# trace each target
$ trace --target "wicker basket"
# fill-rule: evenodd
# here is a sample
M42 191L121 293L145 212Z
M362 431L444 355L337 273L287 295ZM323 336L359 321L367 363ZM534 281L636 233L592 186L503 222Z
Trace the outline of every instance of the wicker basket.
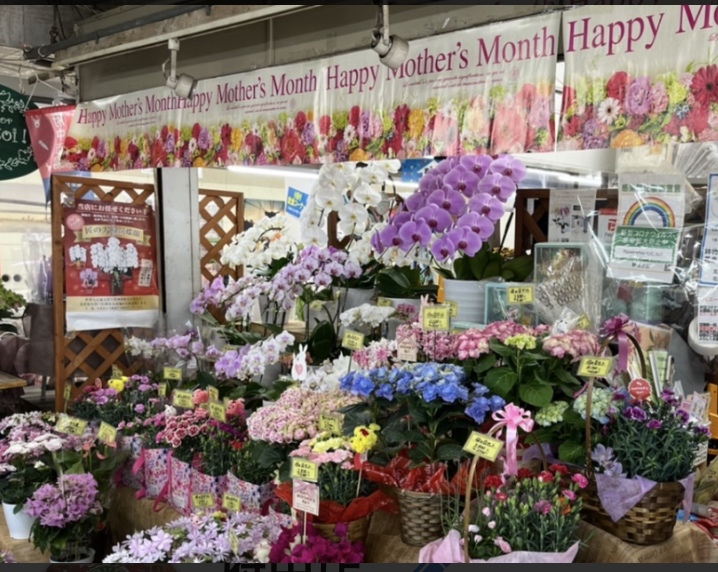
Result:
M397 490L402 541L407 545L422 547L429 543L442 537L444 533L442 522L442 504L443 498L442 494L422 493L403 490Z
M353 543L358 542L366 543L371 520L371 515L348 523L348 540ZM312 524L321 536L335 543L339 543L342 539L335 534L336 524L313 523Z
M593 475L593 464L591 456L591 405L594 379L590 379L588 389L586 415L586 441L587 457L586 462L589 485L581 493L583 505L582 511L584 520L626 542L641 545L651 545L663 542L671 538L675 527L677 515L685 494L683 486L679 483L659 483L650 491L630 510L616 523L604 509L599 497L596 481ZM646 378L646 361L638 341L631 335L627 335L639 357L643 377Z
M666 541L672 537L676 523L677 513L683 500L685 492L683 486L679 483L659 483L649 492L627 514L615 523L604 509L599 498L595 480L591 479L587 488L581 491L584 520L626 542L641 545L653 545Z

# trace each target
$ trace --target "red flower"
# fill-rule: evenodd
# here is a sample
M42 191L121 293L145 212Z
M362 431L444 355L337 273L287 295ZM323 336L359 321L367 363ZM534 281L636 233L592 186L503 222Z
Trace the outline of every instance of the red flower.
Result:
M675 137L680 136L680 129L682 122L677 116L673 116L671 120L665 128L664 128L666 132Z
M403 134L397 133L393 133L393 137L389 137L385 142L383 148L384 154L389 155L392 150L395 157L403 148Z
M65 140L64 145L66 149L71 149L77 146L77 140L73 138L69 137L66 137Z
M161 141L166 141L169 133L168 127L166 125L161 128L160 137L163 140Z
M321 135L328 135L332 124L332 120L330 116L325 115L320 118L319 123L319 131Z
M582 123L580 117L574 114L569 121L564 122L563 127L563 133L565 137L573 137L580 133L582 128Z
M562 475L568 475L571 473L565 465L556 464L552 464L549 469L553 472L561 474Z
M263 151L263 143L261 137L252 133L248 133L245 139L245 144L249 149L250 154L256 157L260 155Z
M201 127L198 122L193 125L192 132L192 136L193 138L198 139L201 131Z
M575 89L571 87L565 86L563 91L562 114L565 115L568 110L575 104L576 98L576 93Z
M499 493L496 493L495 498L500 501L504 501L508 500L509 496L505 493L501 492L497 492Z
M489 475L485 480L485 484L486 488L498 488L503 485L503 481L501 477L497 475Z
M152 166L155 167L163 167L166 161L166 154L162 140L157 139L153 145L151 150Z
M608 80L606 88L607 96L616 99L622 103L625 99L627 88L629 81L629 75L625 72L621 71L616 73Z
M635 115L630 117L631 119L628 124L627 129L631 130L636 131L645 123L646 115Z
M533 103L537 96L537 88L532 84L524 84L516 96L516 105L519 110L527 113L533 107Z
M287 131L281 141L281 153L284 160L288 163L294 163L296 158L302 161L306 155L306 150L303 144L302 144L296 131Z
M403 135L408 128L408 122L411 111L407 104L405 104L398 107L395 112L394 117L394 124L395 130L398 134Z
M492 153L514 153L523 151L526 143L527 129L526 121L516 110L514 106L501 105L498 109L492 126L491 135L491 145Z
M353 127L358 128L360 120L361 110L359 106L353 106L350 111L349 116L349 122Z
M554 478L554 474L548 471L542 471L538 477L539 481L546 483L550 483L553 482Z
M689 112L684 121L685 124L692 133L699 134L708 128L709 105L704 107L695 107Z
M221 139L223 147L227 147L231 145L232 132L232 127L228 124L224 124L221 128Z
M118 136L117 135L114 140L114 148L115 154L119 155L121 152L122 139Z
M699 69L694 76L691 85L691 90L695 98L697 103L704 107L708 107L712 102L718 102L718 65L712 64Z
M140 151L139 147L135 144L134 143L130 143L128 147L128 153L130 157L133 162L137 160L139 157Z
M97 150L99 146L100 141L98 137L96 136L95 136L92 141L91 145L93 149Z
M296 130L301 133L306 125L307 121L307 116L303 111L299 111L296 116L294 122Z
M528 479L533 478L534 475L532 471L528 469L523 468L518 470L517 476L519 480Z

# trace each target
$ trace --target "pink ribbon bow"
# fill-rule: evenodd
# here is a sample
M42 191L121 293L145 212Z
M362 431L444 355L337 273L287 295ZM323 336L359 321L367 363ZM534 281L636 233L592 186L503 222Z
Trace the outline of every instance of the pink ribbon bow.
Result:
M518 474L517 457L518 429L520 428L527 432L531 432L534 426L534 422L531 418L531 413L513 404L507 404L503 410L493 413L492 418L498 423L493 427L498 431L505 426L506 430L506 457L504 473L510 476Z
M623 313L618 316L608 319L603 326L600 333L607 338L615 338L618 344L619 349L617 369L618 374L628 371L629 339L627 334L634 334L636 329L635 324L633 324L628 316Z

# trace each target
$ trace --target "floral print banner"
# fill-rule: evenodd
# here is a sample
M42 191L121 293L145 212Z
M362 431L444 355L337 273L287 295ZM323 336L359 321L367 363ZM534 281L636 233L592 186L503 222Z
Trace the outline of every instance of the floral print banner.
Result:
M554 150L553 108L560 14L554 13L411 41L408 58L397 71L380 64L377 54L370 50L199 82L192 100L179 99L166 87L79 105L65 145L64 158L80 170L104 171L163 167L220 167L230 165L262 165L301 164L485 153L545 152Z
M718 8L713 5L661 5L625 7L593 6L572 10L564 13L563 34L566 72L558 150L618 148L673 142L701 142L718 140L718 66L715 62L718 55Z

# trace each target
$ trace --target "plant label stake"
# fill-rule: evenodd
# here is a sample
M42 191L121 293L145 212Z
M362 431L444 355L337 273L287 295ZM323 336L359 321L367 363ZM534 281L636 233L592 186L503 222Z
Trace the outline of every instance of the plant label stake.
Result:
M67 412L68 402L70 401L71 397L72 390L71 385L66 383L64 389L63 395L65 403L64 404L64 410L65 414Z
M292 471L291 475L293 479L314 483L318 482L318 465L315 463L305 459L293 458L292 461Z
M509 287L507 292L508 302L509 305L526 305L534 303L534 289L532 285Z
M613 370L614 358L589 357L583 357L579 366L578 376L588 378L606 378Z
M224 494L222 502L222 508L228 511L233 512L240 512L242 503L240 498L236 496L228 494Z
M211 401L215 401L216 402L220 401L218 388L211 386L208 389L209 396Z
M347 331L344 336L342 343L343 348L350 350L350 359L347 373L351 372L354 351L362 349L364 345L365 336L359 332Z
M495 462L504 446L503 442L492 437L473 431L463 448L464 451L474 456L485 459L491 462Z
M99 429L98 436L98 440L106 445L112 446L116 443L117 435L117 429L106 423L102 422Z
M165 367L163 373L163 379L170 381L182 381L182 370L178 368Z
M121 379L124 375L123 371L116 365L112 365L112 372L111 374L113 379Z
M344 419L341 414L330 414L322 413L319 418L319 427L320 431L329 433L331 435L339 437L343 435L343 427Z
M166 397L167 395L167 382L163 382L158 384L158 395L161 397Z
M210 402L209 407L210 417L215 420L223 423L227 423L227 410L224 404L217 402Z
M307 529L307 519L308 513L318 517L320 510L320 490L318 485L301 480L293 479L292 498L292 508L303 513L303 528L302 543L306 543Z

